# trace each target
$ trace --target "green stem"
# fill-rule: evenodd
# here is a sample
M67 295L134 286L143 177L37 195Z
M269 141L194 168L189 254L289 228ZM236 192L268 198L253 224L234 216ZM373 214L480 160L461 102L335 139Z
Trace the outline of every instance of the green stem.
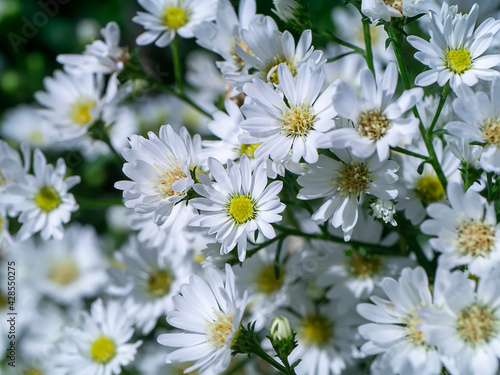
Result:
M249 258L260 250L268 246L276 241L280 240L282 238L287 237L283 234L281 234L269 240L262 243L248 251L247 252L247 258Z
M374 76L376 75L374 65L373 58L372 45L370 29L371 22L370 21L367 17L363 15L363 20L362 18L364 35L365 49L366 53L365 54L365 59L367 63L368 67L372 72Z
M393 48L399 68L400 73L406 90L410 90L411 86L405 63L404 55L402 49L403 36L401 32L395 32L394 27L390 24L386 26L386 30L392 42ZM445 191L447 186L447 179L440 165L431 140L427 137L427 133L420 116L416 107L413 108L414 115L419 119L419 130L423 139L429 154L429 162L432 166Z
M418 153L410 151L400 147L396 146L397 147L391 147L391 150L395 152L407 155L425 160L428 160L428 157Z
M345 57L357 53L354 51L350 51L334 57L330 58L327 59L327 63L331 63L339 60Z
M364 56L365 55L365 51L361 48L343 40L331 33L331 32L327 31L322 33L317 33L318 36L324 39L332 41L340 45L344 46L353 50L354 52Z
M86 208L93 208L104 207L102 208L119 205L123 205L123 201L121 198L117 199L118 198L102 199L97 199L81 197L78 197L77 202L80 206L82 206Z
M173 60L174 66L174 71L176 83L176 91L179 95L184 93L183 88L183 81L179 51L179 38L176 36L170 45L172 53Z
M295 375L295 373L293 370L289 370L279 363L273 358L268 354L259 346L257 350L255 350L254 354L258 356L265 361L282 373L284 374L291 375Z
M437 110L434 117L430 127L427 132L428 138L432 138L432 133L433 135L434 128L439 118L450 90L450 86L448 81L443 88L443 90L440 96L440 99Z
M275 276L276 280L279 280L280 276L280 257L284 240L285 240L285 237L283 237L279 240L277 248L274 262L274 266Z

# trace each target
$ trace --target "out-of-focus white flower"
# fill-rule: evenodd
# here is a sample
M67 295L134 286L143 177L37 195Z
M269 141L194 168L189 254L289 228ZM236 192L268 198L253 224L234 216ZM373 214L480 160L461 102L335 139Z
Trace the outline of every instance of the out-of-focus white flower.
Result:
M157 47L165 47L169 45L177 34L183 38L193 38L195 27L205 21L211 21L215 19L215 11L217 7L217 0L138 0L139 4L148 12L139 12L132 20L144 27L146 31L136 38L136 43L141 46L150 44L154 42Z
M174 296L173 301L176 310L167 313L167 322L174 327L184 330L183 332L162 334L157 338L160 344L177 349L167 354L166 359L167 363L178 362L195 362L184 373L197 370L201 373L220 374L229 366L231 359L231 347L234 338L240 328L241 320L246 304L246 292L243 298L239 298L236 293L234 274L230 266L226 264L225 273L225 282L219 272L213 268L208 268L205 273L207 282L196 275L191 275L189 284L184 284L181 288L182 295Z
M379 219L382 219L385 223L389 223L393 226L397 226L397 223L393 216L395 215L396 211L394 202L389 200L382 200L378 199L377 201L369 204L373 211L373 216Z
M116 72L120 72L124 69L126 62L130 59L130 55L126 52L124 48L119 47L120 39L120 29L116 22L109 22L105 28L101 29L101 34L105 41L98 40L89 45L87 45L83 54L68 54L58 55L56 59L59 63L63 64L65 70L78 74L79 72L94 73L111 74Z
M66 339L61 347L61 352L57 355L56 364L67 373L78 375L90 374L115 375L121 373L121 368L133 361L138 348L143 342L128 343L134 334L133 321L128 314L123 312L123 307L119 302L109 301L106 305L99 299L92 304L89 314L83 311L75 325L65 327L65 333Z
M469 14L457 14L457 6L448 6L445 2L440 17L434 11L430 12L431 22L429 26L431 38L429 42L419 37L411 35L407 38L408 42L420 52L415 53L415 58L431 69L416 76L415 84L422 86L428 86L436 82L443 87L448 81L455 92L462 83L468 86L474 86L479 79L491 80L500 73L492 68L500 64L500 55L482 55L487 51L500 28L500 21L491 18L486 20L475 30L475 26L479 11L477 4L473 6Z
M34 160L33 165L34 175L26 175L21 180L7 186L6 194L0 197L0 203L7 204L12 204L16 212L21 212L18 219L22 226L16 236L18 241L23 241L40 231L43 239L47 240L51 238L62 239L64 233L63 224L68 223L72 213L78 209L74 196L67 191L80 182L80 176L66 177L66 166L63 159L59 158L55 167L47 162L41 150L37 149L34 152Z

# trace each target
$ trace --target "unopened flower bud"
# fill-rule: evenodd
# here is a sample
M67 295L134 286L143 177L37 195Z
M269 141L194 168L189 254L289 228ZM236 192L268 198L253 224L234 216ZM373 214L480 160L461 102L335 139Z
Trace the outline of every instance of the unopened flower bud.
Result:
M282 340L287 339L293 336L293 330L290 322L287 318L282 316L281 319L277 317L273 319L270 330L270 334L273 342L278 340Z

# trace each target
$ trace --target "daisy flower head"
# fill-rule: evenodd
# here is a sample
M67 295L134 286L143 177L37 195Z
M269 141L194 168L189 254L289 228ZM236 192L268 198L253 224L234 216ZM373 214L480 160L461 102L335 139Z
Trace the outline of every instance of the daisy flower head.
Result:
M57 56L57 61L64 65L65 70L77 73L83 72L92 73L111 74L116 72L120 72L124 69L125 65L131 56L126 52L124 48L119 47L120 39L120 29L116 22L109 22L105 28L101 29L101 34L105 41L97 40L91 44L87 45L83 54L65 54Z
M434 346L428 342L428 337L421 330L419 313L426 307L442 306L442 295L449 294L452 289L463 287L464 280L458 274L454 275L445 270L438 271L433 287L433 294L431 292L427 275L422 267L413 268L405 268L397 281L392 278L385 277L381 285L385 297L373 296L369 299L374 303L366 303L358 304L357 311L362 317L372 322L359 327L360 334L368 341L361 347L361 351L368 355L378 355L371 366L372 374L441 375L442 364L440 355Z
M246 144L260 144L255 150L254 155L257 159L270 157L273 161L281 161L291 156L292 162L298 163L302 158L309 163L314 163L318 160L317 143L318 139L335 126L334 118L337 114L331 104L331 97L335 94L338 82L332 83L321 93L324 82L324 74L322 69L313 69L305 65L301 66L294 78L290 68L285 64L280 64L278 68L279 88L284 96L259 79L254 79L253 83L244 85L243 90L247 96L253 100L254 104L245 104L241 109L246 118L241 124L242 129L249 133L240 136L240 140Z
M341 150L336 150L339 161L330 158L321 154L317 163L310 166L307 172L298 178L298 183L302 186L297 197L301 199L315 199L324 197L328 198L312 216L313 221L321 223L329 220L332 226L336 228L342 226L345 241L349 241L353 230L357 223L359 210L358 203L362 196L370 194L380 199L388 200L395 199L399 192L396 183L398 179L396 173L399 168L398 164L393 160L380 161L375 157L364 159L357 158L347 151Z
M304 64L308 65L313 68L317 68L323 65L327 61L323 57L322 51L317 50L315 51L312 45L312 34L311 30L305 30L301 35L296 45L293 37L291 33L287 31L281 33L276 23L271 17L258 15L253 18L248 28L241 31L243 40L248 48L242 48L246 45L235 45L236 54L246 63L249 68L253 68L258 72L255 74L229 74L225 76L230 80L235 82L238 88L247 82L252 82L253 78L259 77L265 82L275 84L279 84L278 67L281 63L287 64L294 77L297 74L299 67Z
M500 342L500 300L497 292L500 287L498 275L488 275L482 276L476 285L475 281L467 279L466 274L457 271L452 274L456 280L448 292L442 294L442 309L434 306L423 308L416 314L421 321L418 326L429 344L435 346L442 356L450 359L445 363L450 373L471 375L476 374L492 375L497 374L500 355L498 349Z
M25 164L18 151L11 147L8 143L1 139L0 140L0 205L4 205L4 207L13 208L11 203L7 200L2 200L1 195L6 192L8 186L22 180L28 172L30 167L30 148L24 143L21 148Z
M66 177L66 165L62 158L58 159L55 167L47 162L45 156L40 150L35 149L33 167L34 175L26 175L22 180L7 186L6 193L0 201L11 202L14 206L16 211L20 213L18 220L22 225L16 236L18 241L24 241L39 231L43 239L47 240L53 238L59 240L63 238L64 230L62 225L70 221L71 213L76 211L78 207L74 196L67 191L80 182L80 176Z
M200 373L220 374L229 366L231 359L231 347L236 334L239 330L246 305L246 292L241 299L237 296L235 284L235 276L230 266L226 264L225 269L225 280L216 268L207 268L205 273L207 281L196 275L191 276L188 284L184 284L181 288L181 295L173 296L173 303L176 309L167 314L167 322L174 327L182 330L182 332L161 334L157 339L160 344L173 348L179 348L167 354L166 363L185 362L195 362L183 372L187 373L196 370Z
M53 125L56 132L58 141L65 141L77 138L85 134L91 125L99 120L103 109L114 101L118 92L119 83L116 75L111 76L107 84L106 90L104 93L104 79L102 75L90 73L72 73L60 71L56 71L53 77L47 77L43 80L46 91L35 92L35 98L44 108L40 110L40 115Z
M412 138L418 130L418 120L411 115L406 117L407 112L421 100L424 94L422 88L414 88L406 91L398 98L394 99L398 78L398 72L395 64L390 62L381 80L377 83L371 71L367 69L361 71L361 84L362 98L358 99L355 94L346 83L340 82L333 97L333 105L335 110L341 118L348 120L344 127L331 131L319 141L319 147L349 148L354 156L361 158L368 158L376 152L380 161L388 159L391 146L396 146L402 138Z
M133 318L137 329L141 330L143 335L149 334L153 329L158 319L174 308L171 300L172 296L178 293L180 286L186 282L191 271L190 263L186 262L184 257L176 256L166 257L160 247L150 247L141 245L133 239L120 252L116 253L115 257L121 266L112 270L112 284L108 291L116 296L121 296L126 300L124 305Z
M479 12L479 8L476 3L468 14L457 13L457 6L443 5L445 11L439 17L434 11L429 12L431 21L429 25L431 38L429 42L417 36L408 36L407 41L420 52L415 53L415 58L431 69L416 76L415 84L419 86L428 86L436 82L443 87L448 81L454 92L462 84L469 86L475 85L479 79L486 80L491 80L500 73L492 68L500 64L500 58L499 54L483 56L492 43L495 36L500 29L500 21L490 18L484 21L479 27L475 28L476 22Z
M59 368L64 369L65 373L69 373L77 375L92 374L108 375L121 373L121 368L134 360L138 348L143 342L128 343L134 334L133 321L128 314L124 314L123 306L118 301L110 301L105 304L99 298L91 305L90 314L82 312L76 325L65 327L64 331L66 338L64 345L60 345L61 352L57 355L56 362Z
M253 18L256 14L256 5L255 0L244 0L239 3L238 16L229 0L219 0L215 18L215 23L209 22L204 22L195 28L195 33L198 44L207 49L215 52L224 58L224 61L218 61L217 65L221 72L225 74L246 70L246 63L236 53L236 45L240 46L245 50L249 49L242 37L242 30L248 28Z
M247 156L243 155L237 165L228 159L226 170L221 163L214 158L209 159L209 169L215 179L215 183L206 177L200 176L201 183L194 186L194 190L203 197L191 199L190 204L201 212L199 216L192 219L189 225L209 228L208 235L216 234L215 239L221 244L220 254L227 254L237 246L239 260L244 262L249 239L255 241L256 230L268 240L277 236L271 223L281 221L280 213L285 209L285 205L281 203L277 195L281 190L283 185L282 181L275 181L267 185L267 177L264 162L259 162L253 169Z
M126 207L132 208L139 213L154 213L153 220L159 225L163 224L172 211L173 207L184 198L195 181L190 177L193 158L191 152L193 145L186 128L182 128L178 135L170 125L165 125L160 128L158 136L152 132L148 133L148 139L137 135L130 136L130 148L124 149L122 153L126 161L123 167L123 173L132 180L115 182L115 188L124 191L123 195Z
M217 0L138 0L139 4L148 12L139 12L132 20L144 27L146 31L137 37L136 42L138 46L148 45L154 42L157 47L165 47L169 45L177 35L183 38L194 38L194 27L205 21L211 21L215 19L215 11L217 7Z
M436 236L430 240L430 245L437 251L442 253L439 259L439 265L447 269L451 269L457 266L467 264L470 272L476 275L484 275L498 265L500 261L500 225L497 220L493 203L489 203L477 192L471 189L464 193L462 184L450 183L447 188L447 194L449 201L449 205L441 203L433 203L427 207L427 212L430 218L422 223L421 229L423 233Z
M400 18L404 16L411 17L424 13L427 13L433 4L433 0L362 0L361 9L363 14L369 17L374 24L381 19L390 23L391 18Z
M458 97L453 103L454 110L461 121L452 121L446 125L446 129L454 136L467 139L484 144L484 146L479 161L481 168L488 172L500 173L500 77L494 79L491 85L490 93L480 92L474 93L468 86L461 86L457 91Z

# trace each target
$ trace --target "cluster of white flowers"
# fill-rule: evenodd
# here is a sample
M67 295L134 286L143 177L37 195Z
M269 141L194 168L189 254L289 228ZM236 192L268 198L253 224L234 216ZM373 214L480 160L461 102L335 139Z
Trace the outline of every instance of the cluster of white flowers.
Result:
M0 373L71 375L155 374L262 374L317 375L359 374L394 375L495 375L500 367L500 69L500 12L483 0L491 18L479 13L484 5L424 0L352 0L348 10L336 8L331 19L353 29L349 32L318 29L304 4L293 0L274 0L274 9L258 15L255 0L241 0L236 10L229 0L137 0L142 9L131 20L144 28L135 43L171 49L174 85L156 81L140 67L139 54L121 46L120 26L111 21L82 54L62 54L56 58L63 68L44 80L45 91L34 93L37 104L20 106L6 113L0 131L6 140L0 140L0 278L16 264L18 298L0 289L0 314L19 310L15 359L10 358L7 325L0 327ZM187 70L183 76L179 44L191 37L201 48L216 53L220 59L198 51L185 56ZM281 31L273 13L291 30Z

